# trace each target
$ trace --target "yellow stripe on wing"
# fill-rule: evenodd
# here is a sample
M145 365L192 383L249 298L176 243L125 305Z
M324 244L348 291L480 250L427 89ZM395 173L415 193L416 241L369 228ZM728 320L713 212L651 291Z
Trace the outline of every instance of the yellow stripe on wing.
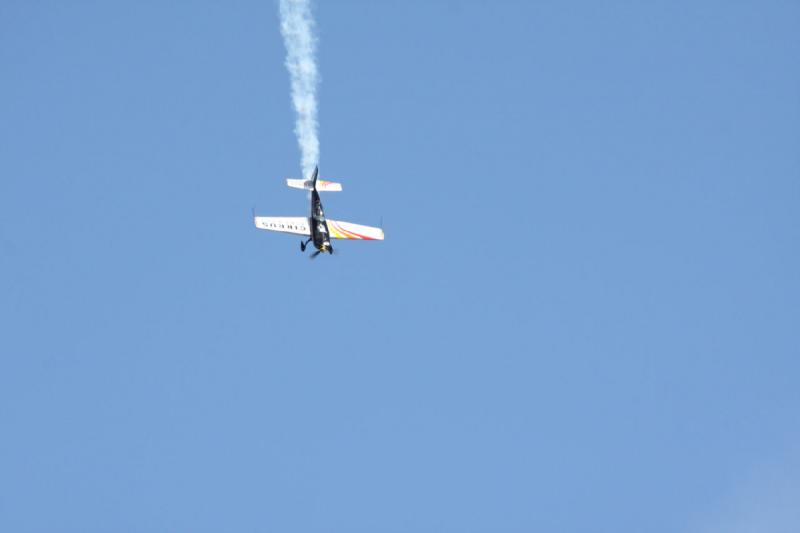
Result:
M334 222L330 224L336 233L335 237L337 238L344 239L359 240L363 239L363 236L357 234L346 230Z

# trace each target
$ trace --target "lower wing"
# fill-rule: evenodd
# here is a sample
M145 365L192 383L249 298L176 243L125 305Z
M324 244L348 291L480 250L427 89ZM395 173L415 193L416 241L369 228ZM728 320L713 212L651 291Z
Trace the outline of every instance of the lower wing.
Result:
M256 216L254 219L255 226L260 229L272 231L296 234L310 236L310 226L308 217L268 217Z
M330 237L338 239L371 240L384 240L384 231L380 228L327 219L327 223L330 234Z

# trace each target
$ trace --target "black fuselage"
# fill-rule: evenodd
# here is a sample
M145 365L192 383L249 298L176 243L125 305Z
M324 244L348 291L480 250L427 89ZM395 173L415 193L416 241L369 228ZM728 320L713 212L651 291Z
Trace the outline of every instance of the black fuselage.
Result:
M310 227L313 243L316 249L322 252L327 252L332 253L333 250L330 242L330 238L328 228L320 198L318 191L314 188L311 195L311 206Z

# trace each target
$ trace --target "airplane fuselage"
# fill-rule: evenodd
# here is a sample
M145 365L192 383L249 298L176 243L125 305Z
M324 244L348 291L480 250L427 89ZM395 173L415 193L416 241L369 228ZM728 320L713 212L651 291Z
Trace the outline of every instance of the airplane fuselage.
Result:
M332 253L333 249L330 242L329 232L322 205L318 191L314 188L311 195L311 206L310 227L311 235L315 248L321 252L327 252Z

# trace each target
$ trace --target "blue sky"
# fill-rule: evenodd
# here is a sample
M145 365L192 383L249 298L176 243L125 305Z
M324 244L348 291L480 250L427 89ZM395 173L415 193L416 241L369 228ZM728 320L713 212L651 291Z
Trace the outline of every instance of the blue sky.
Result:
M800 174L800 6L795 2L317 2L314 9L319 32L321 176L343 182L344 192L324 195L327 215L334 218L386 227L386 242L340 242L338 255L309 262L294 237L256 231L249 214L304 215L308 199L282 182L300 170L275 2L5 2L0 9L0 530L21 532L190 531L485 531L638 532L797 531L800 460L799 224Z

